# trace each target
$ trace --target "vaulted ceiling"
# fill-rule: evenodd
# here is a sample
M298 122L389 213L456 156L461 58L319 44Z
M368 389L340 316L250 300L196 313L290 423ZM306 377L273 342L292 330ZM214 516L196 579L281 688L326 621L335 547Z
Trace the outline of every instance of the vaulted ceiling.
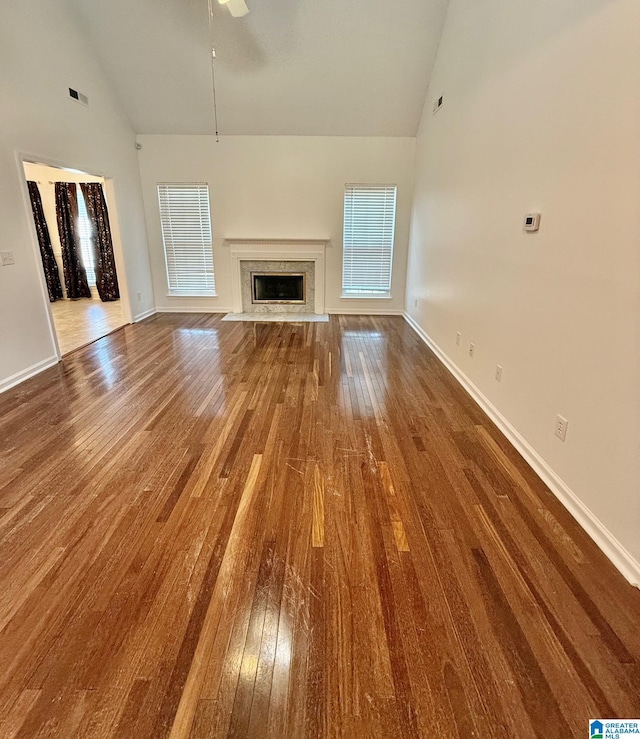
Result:
M447 0L247 0L251 13L243 18L232 18L226 9L215 2L213 23L216 54L216 77L219 129L222 135L269 135L413 136L416 132L444 20ZM137 133L188 134L213 133L213 125L207 0L71 0L110 78Z

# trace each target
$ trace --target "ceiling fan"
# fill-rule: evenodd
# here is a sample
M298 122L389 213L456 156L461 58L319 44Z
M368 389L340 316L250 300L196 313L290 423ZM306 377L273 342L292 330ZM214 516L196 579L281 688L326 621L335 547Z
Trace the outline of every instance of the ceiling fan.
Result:
M218 0L220 5L226 5L231 15L232 16L237 18L245 16L249 13L249 9L246 4L245 0Z
M214 121L216 142L219 142L218 121L216 95L215 68L216 54L214 42L213 21L213 5L215 0L207 0L210 49L211 78ZM240 18L245 16L249 13L249 9L246 4L245 0L218 0L219 4L227 7L232 17L236 18Z

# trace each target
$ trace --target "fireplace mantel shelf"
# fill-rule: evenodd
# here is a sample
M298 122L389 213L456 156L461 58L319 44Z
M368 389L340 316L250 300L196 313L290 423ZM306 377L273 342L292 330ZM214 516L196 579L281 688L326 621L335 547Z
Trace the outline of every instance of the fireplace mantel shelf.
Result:
M330 239L283 239L245 238L225 238L223 242L225 246L238 245L293 245L316 246L327 246L331 244Z

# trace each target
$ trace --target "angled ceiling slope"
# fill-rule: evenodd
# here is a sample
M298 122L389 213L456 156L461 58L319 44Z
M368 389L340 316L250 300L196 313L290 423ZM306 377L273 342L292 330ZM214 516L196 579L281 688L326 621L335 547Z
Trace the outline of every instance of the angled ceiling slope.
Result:
M234 18L215 2L214 23L219 129L222 135L286 135L415 136L444 20L448 0L246 0L251 12L245 18ZM207 0L70 0L113 83L137 133L196 134L213 133Z

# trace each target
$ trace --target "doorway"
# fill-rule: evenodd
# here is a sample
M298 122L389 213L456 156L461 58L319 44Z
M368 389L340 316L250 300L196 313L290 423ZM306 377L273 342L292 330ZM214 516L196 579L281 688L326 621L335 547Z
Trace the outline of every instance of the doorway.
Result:
M116 330L127 323L128 309L121 298L122 278L117 267L112 236L113 218L107 199L109 192L104 177L44 164L22 161L28 186L34 223L40 249L41 263L48 294L51 316L60 352L63 356Z

